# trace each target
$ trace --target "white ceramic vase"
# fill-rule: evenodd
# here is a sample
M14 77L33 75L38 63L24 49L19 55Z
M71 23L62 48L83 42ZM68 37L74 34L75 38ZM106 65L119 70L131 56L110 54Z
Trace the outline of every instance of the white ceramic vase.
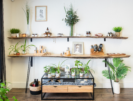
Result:
M48 77L49 78L51 78L51 74L49 72Z
M26 34L29 35L30 35L30 26L31 25L27 24L27 29Z
M114 90L115 95L116 94L120 94L120 86L119 82L113 82Z
M80 77L83 77L83 73L80 73Z
M75 76L75 72L72 72L72 76Z
M56 73L56 77L60 77L60 74L58 73Z

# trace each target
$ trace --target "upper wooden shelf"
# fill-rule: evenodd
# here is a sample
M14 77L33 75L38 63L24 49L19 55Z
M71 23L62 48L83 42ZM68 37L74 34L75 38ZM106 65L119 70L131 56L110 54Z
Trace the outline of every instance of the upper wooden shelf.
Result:
M70 58L83 59L87 59L91 58L98 59L111 58L126 58L130 57L130 55L126 55L116 56L111 56L105 55L99 56L101 55L93 56L88 54L82 55L76 55L66 56L62 56L58 54L45 55L43 54L27 54L25 55L7 55L10 57L51 57L64 58Z
M13 37L7 37L10 39L25 39L38 38L103 38L116 39L127 39L129 37L110 37L104 36L100 37L94 36L52 36L48 37L49 36L45 37L15 37L17 38Z

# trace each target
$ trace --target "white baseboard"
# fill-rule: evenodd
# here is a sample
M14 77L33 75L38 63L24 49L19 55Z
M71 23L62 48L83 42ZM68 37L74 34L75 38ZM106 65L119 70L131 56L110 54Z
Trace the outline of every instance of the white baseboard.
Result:
M111 88L111 87L110 83L96 83L96 87L94 88ZM26 83L12 83L12 88L25 88L26 87ZM126 83L120 83L122 89L123 88L133 88L133 82L130 82ZM29 83L28 86L29 88Z

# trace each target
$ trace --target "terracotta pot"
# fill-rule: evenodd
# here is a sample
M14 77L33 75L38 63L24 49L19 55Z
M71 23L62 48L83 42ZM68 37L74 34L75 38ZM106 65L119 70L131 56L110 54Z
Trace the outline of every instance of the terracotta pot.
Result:
M115 35L118 37L120 37L120 32L115 32Z
M16 53L16 55L20 55L20 53Z

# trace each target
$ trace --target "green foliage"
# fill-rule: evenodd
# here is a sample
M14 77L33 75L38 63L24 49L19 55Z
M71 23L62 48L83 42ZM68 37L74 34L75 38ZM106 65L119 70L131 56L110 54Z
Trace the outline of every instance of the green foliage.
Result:
M72 68L71 71L71 73L74 73L75 72L75 68Z
M77 12L73 10L72 4L68 10L64 7L66 14L66 18L65 19L66 25L72 26L78 22L79 20L78 15L77 17Z
M24 12L26 16L27 22L27 24L29 24L29 20L30 12L30 6L29 8L28 4L26 4L25 9L26 10L23 9Z
M124 79L127 74L129 70L130 72L131 70L130 71L131 67L125 66L126 65L122 62L124 61L119 58L113 58L113 64L108 62L109 61L105 61L104 59L103 63L104 62L108 65L111 70L111 74L110 72L111 76L111 79L115 81L115 82L119 82L119 80L123 79L123 77ZM109 74L107 70L103 70L102 72L103 76L107 78L108 80L109 78Z
M56 68L52 67L50 67L50 73L56 73Z
M9 54L9 56L11 52L14 52L19 53L19 51L21 48L22 47L17 47L17 46L19 42L14 45L11 45L9 49L7 50L10 50Z
M0 83L0 101L9 101L8 97L5 95L9 92L9 88L7 86L6 88L5 82L1 82L3 83ZM14 97L16 96L13 97L14 101L19 101Z
M78 66L82 66L84 64L78 60L75 61L75 66L77 66L77 68L75 68L77 74L79 74L80 70L79 70Z
M25 51L31 47L31 46L35 46L34 47L36 46L32 44L30 45L26 45L26 38L25 41L24 45L21 45L22 50L25 52L27 52Z
M47 73L48 73L49 69L47 68L50 66L45 66L44 68L44 72Z
M10 33L12 34L21 32L20 31L19 29L12 28L14 29L10 29Z
M115 27L112 29L116 32L121 32L122 28L123 27Z

